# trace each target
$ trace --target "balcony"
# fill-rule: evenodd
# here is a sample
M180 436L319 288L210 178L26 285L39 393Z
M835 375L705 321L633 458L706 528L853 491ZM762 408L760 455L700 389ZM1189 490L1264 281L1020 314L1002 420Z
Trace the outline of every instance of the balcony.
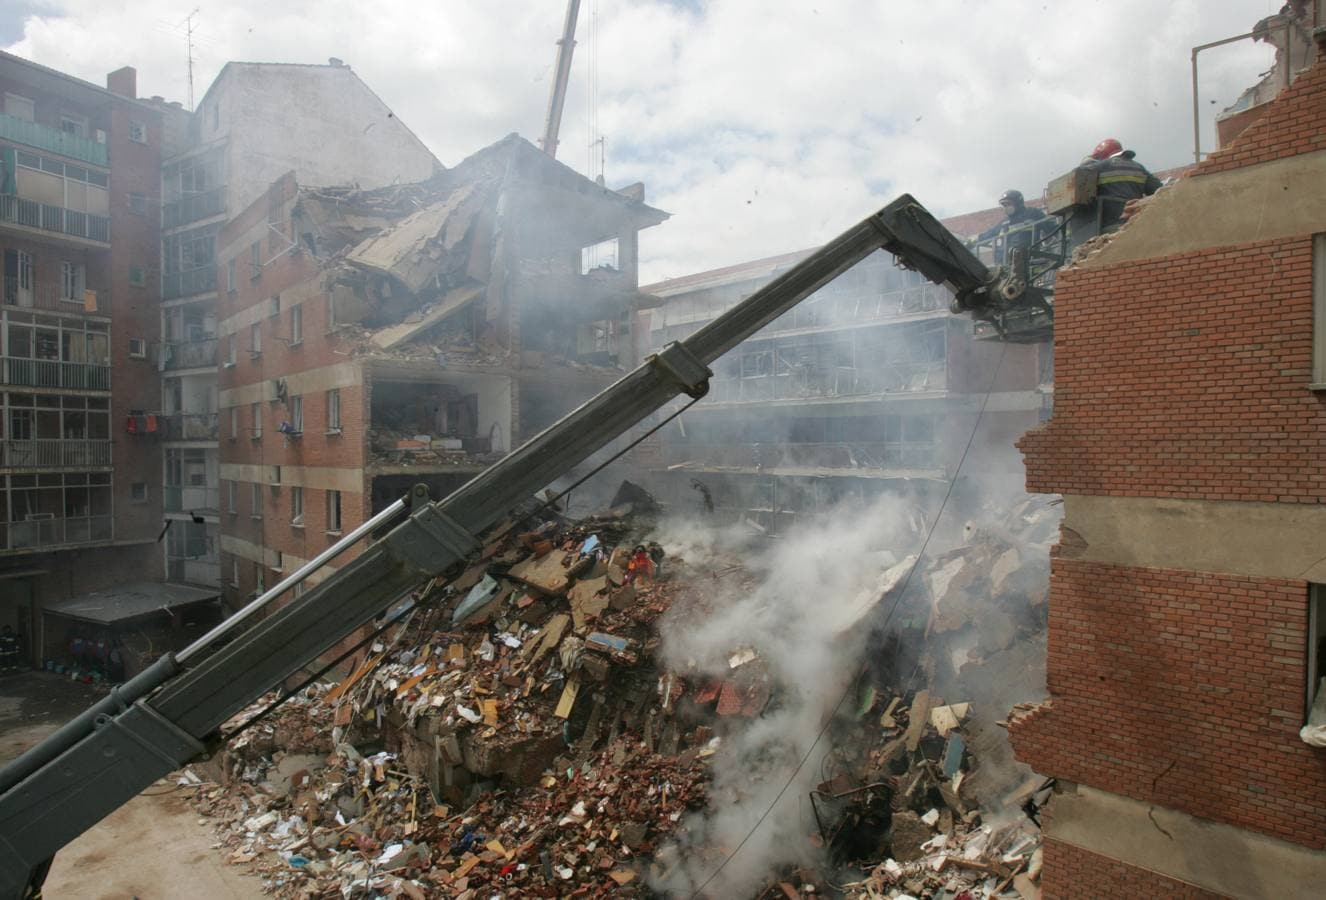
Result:
M220 585L220 567L219 558L215 554L196 557L182 557L168 556L167 580L171 582L200 585L215 587Z
M162 227L168 229L223 213L225 209L225 187L221 186L202 193L185 196L166 204L163 208Z
M108 145L53 128L5 114L0 114L0 138L101 167L109 167Z
M113 520L111 516L85 516L65 518L43 518L35 517L19 522L0 523L0 552L49 549L79 545L109 542L113 537Z
M164 274L162 281L162 298L166 300L214 291L216 287L216 267L212 265L183 272Z
M166 484L164 488L164 510L169 513L186 513L215 514L219 513L219 489L212 487Z
M41 230L70 236L109 245L110 241L110 218L49 205L7 194L0 194L0 221Z
M200 341L180 342L164 342L158 345L157 351L160 369L164 371L203 368L215 368L217 361L217 351L218 341L215 337Z
M842 469L846 474L863 470L940 469L935 442L917 441L796 443L778 444L676 445L663 447L664 465L701 469L727 469L768 471L772 474L786 473L790 470L806 470Z
M3 288L3 304L10 306L64 312L107 315L109 311L109 304L102 301L105 292L87 291L91 296L90 305L87 296L76 298L65 297L62 284L39 282L26 289L20 289L19 279L15 276L4 277Z
M200 414L177 414L165 416L165 436L167 440L180 441L217 441L219 437L219 418L217 413L204 413Z
M942 360L935 361L887 363L868 370L845 367L808 367L774 375L728 378L714 378L708 400L714 403L763 402L773 400L812 401L890 394L902 395L946 390L946 363Z
M67 469L81 470L111 466L111 440L63 439L40 439L22 440L10 439L0 441L0 467L16 468Z
M5 358L0 361L3 365L2 384L14 386L110 391L111 370L109 366L41 359Z

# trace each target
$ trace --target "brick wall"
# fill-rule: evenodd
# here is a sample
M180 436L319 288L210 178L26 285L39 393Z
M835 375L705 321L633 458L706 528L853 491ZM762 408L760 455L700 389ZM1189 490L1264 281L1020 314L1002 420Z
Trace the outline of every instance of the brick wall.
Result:
M1212 154L1197 167L1194 174L1206 174L1326 149L1326 53L1312 68L1303 74L1270 105L1264 117L1251 125L1227 147Z
M1296 732L1305 720L1307 588L1304 582L1168 570L1131 568L1057 558L1052 564L1047 671L1052 703L1014 720L1009 729L1018 757L1038 771L1320 849L1326 848L1326 757L1299 741Z
M1311 503L1326 501L1326 400L1310 391L1312 347L1312 279L1311 236L1289 240L1262 242L1095 268L1070 269L1060 273L1056 322L1056 391L1054 419L1018 442L1026 456L1028 489L1036 492Z
M1077 900L1088 897L1098 900L1137 900L1141 898L1165 898L1169 900L1222 900L1225 895L1214 893L1152 871L1131 866L1112 859L1051 838L1043 838L1044 865L1041 885L1043 900Z

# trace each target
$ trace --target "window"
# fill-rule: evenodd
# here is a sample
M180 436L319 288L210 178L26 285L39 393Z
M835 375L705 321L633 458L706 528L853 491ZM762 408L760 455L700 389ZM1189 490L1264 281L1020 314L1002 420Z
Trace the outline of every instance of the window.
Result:
M231 586L235 588L239 588L239 562L237 558L232 558Z
M332 389L327 392L327 415L326 419L328 432L340 433L342 427L341 420L341 406L339 389Z
M129 128L128 132L130 140L137 143L147 143L147 129L145 123L139 121L131 120L129 124Z
M129 338L129 357L139 359L146 358L147 353L146 348L146 341L141 338Z
M262 494L262 484L256 482L251 485L251 517L256 519L261 518L262 514L263 499Z
M230 415L230 436L231 440L235 440L238 435L239 422L238 407L232 407Z
M303 409L303 400L302 396L295 396L290 399L291 426L295 432L302 432L304 420Z
M250 349L251 355L256 357L261 354L262 348L261 327L260 323L253 323L251 326L251 344Z
M250 276L252 280L257 280L260 276L262 271L261 250L261 246L260 241L252 244L250 250L250 263L251 271Z
M83 304L85 285L85 265L77 262L61 261L61 301Z
M232 294L236 292L237 288L237 258L230 258L227 263L227 292Z
M251 436L254 440L261 439L263 428L261 409L261 403L255 402L251 404Z
M234 366L236 363L236 335L232 334L226 336L226 344L227 350L225 360L226 366Z
M336 490L325 491L327 500L327 532L339 534L342 530L341 503L341 492Z
M1326 390L1326 232L1313 235L1313 359L1312 390Z
M1323 682L1326 677L1326 585L1312 584L1309 588L1309 600L1306 697L1309 714L1313 708L1314 702L1318 702Z
M129 285L141 288L146 286L146 276L145 271L142 266L131 264L129 267Z
M254 563L255 594L261 594L265 592L265 582L264 578L265 574L263 567L261 563Z
M272 569L277 572L284 572L284 563L283 552L279 550L275 551L275 564Z
M292 347L302 343L302 333L303 329L302 314L302 304L296 304L290 307L290 342Z
M582 248L580 255L580 274L586 274L597 269L618 270L618 238L613 239Z
M302 527L304 523L303 487L292 487L291 492L291 504L292 514L291 523L293 526Z
M307 583L303 581L296 583L293 589L293 598L299 598L307 591Z
M67 113L60 116L60 127L63 132L74 135L78 137L87 137L88 133L88 122L86 117L77 114Z
M273 484L278 486L281 482L281 465L275 465L272 467L273 471Z
M137 215L146 215L147 211L147 198L145 194L133 192L128 193L128 206L131 212Z
M237 513L238 509L238 503L237 498L238 492L237 481L232 479L227 482L227 509L229 513L233 515Z
M35 119L35 107L32 99L9 93L4 94L3 112L7 115L32 123Z
M139 503L147 502L148 496L146 482L133 482L131 485L131 491L130 496L132 502Z

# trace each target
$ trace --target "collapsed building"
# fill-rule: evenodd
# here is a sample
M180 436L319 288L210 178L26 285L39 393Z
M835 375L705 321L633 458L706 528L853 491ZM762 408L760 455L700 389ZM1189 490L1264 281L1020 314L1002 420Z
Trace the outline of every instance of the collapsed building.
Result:
M950 537L954 545L925 559L901 550L867 554L838 587L852 586L821 624L839 642L820 651L848 663L840 673L801 671L844 700L835 708L803 705L805 690L775 642L797 637L772 633L753 620L743 633L722 625L732 597L761 597L787 614L816 615L800 597L777 593L783 565L843 570L835 552L793 562L750 542L658 517L649 495L626 486L613 509L573 522L542 503L498 526L477 558L389 609L380 632L352 651L343 676L302 690L268 716L265 700L235 717L240 729L214 763L184 773L201 811L215 820L229 861L255 869L277 896L688 896L811 896L838 887L850 896L978 890L985 896L1030 896L1039 866L1037 823L1019 808L1045 796L1044 779L1011 762L998 720L1007 703L1042 695L1034 661L1042 652L1048 548L1059 518L1052 502L992 503ZM749 805L761 784L807 784L792 814L780 809L777 834L794 836L771 856L747 851L740 877L722 868L734 845L715 816ZM826 718L823 756L803 767L760 736L787 724L789 712ZM675 639L689 629L713 642L714 659ZM854 650L875 647L858 669Z
M638 232L667 218L644 202L642 185L609 191L512 135L426 181L372 190L302 187L288 175L222 229L219 254L230 261L219 323L223 574L232 603L272 584L283 572L316 554L419 482L442 497L634 366L636 315L655 301L637 289Z

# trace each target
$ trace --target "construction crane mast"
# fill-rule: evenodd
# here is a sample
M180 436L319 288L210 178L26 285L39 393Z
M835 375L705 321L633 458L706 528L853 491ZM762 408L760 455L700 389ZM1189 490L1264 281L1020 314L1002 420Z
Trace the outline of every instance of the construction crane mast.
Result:
M558 42L558 50L554 77L551 88L543 136L540 140L541 149L551 157L555 158L559 140L559 132L569 79L571 65L575 44L575 33L580 5L580 0L569 0L561 38Z

